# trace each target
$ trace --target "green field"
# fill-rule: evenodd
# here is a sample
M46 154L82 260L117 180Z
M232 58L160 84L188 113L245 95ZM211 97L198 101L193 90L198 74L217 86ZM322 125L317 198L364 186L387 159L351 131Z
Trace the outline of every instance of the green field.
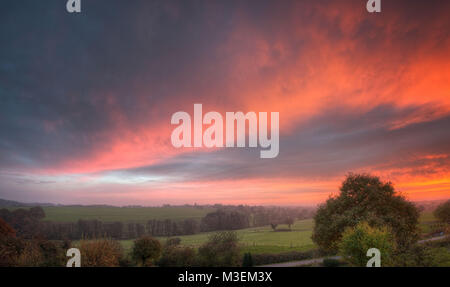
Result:
M59 207L43 207L46 214L45 220L49 220L57 222L74 222L80 219L84 219L88 220L96 219L107 222L115 221L128 222L145 222L151 219L165 219L180 220L189 218L196 219L200 219L210 212L214 211L214 208L197 207L187 206L163 207L122 207L100 206L61 206ZM264 253L277 253L289 251L305 251L317 248L311 239L312 231L314 223L312 219L295 221L291 231L280 231L274 232L269 226L261 227L249 228L236 231L240 239L242 246L242 252L252 252L253 254ZM211 233L201 233L193 235L180 236L182 245L196 248L206 241ZM420 219L419 227L423 234L430 232L432 226L436 220L431 212L422 212ZM134 240L120 240L126 252L130 250ZM279 225L278 229L287 229L286 225ZM163 242L167 238L158 237Z
M236 231L242 245L242 252L251 252L255 254L262 253L277 253L289 251L307 251L315 248L315 246L311 239L313 224L313 220L311 219L296 221L292 227L292 231L282 231L274 232L269 226L243 229ZM214 232L209 232L207 233L201 233L193 235L179 236L182 245L196 248L207 241L209 235ZM125 250L126 251L130 251L134 240L122 240L121 243ZM277 228L288 229L286 225L281 225ZM159 237L157 238L163 242L167 239L163 237Z
M424 211L426 212L422 212L419 219L419 227L422 234L426 234L431 232L432 231L432 227L437 221L437 219L436 219L431 211Z
M312 242L311 237L314 224L313 219L296 221L292 227L292 231L286 231L274 232L269 226L243 229L236 231L240 239L242 246L242 252L250 252L254 254L267 253L277 253L291 251L305 251L315 249L318 247ZM196 248L207 241L209 235L214 232L202 233L193 235L179 236L182 245ZM419 220L419 226L423 234L430 230L430 225L437 222L431 212L423 212ZM130 251L134 240L122 240L121 243L126 252ZM287 226L281 225L277 228L287 229ZM167 239L163 237L157 238L163 242Z
M80 219L89 220L97 219L106 222L118 221L123 222L137 222L144 223L149 220L154 219L164 220L165 219L179 220L188 219L199 219L205 216L208 213L216 210L213 208L180 206L168 207L122 207L100 206L59 206L57 207L43 207L46 215L45 220L57 222L75 222Z
M422 223L430 222L434 222L438 220L434 217L433 212L429 211L424 211L426 212L422 212L420 215L419 221Z

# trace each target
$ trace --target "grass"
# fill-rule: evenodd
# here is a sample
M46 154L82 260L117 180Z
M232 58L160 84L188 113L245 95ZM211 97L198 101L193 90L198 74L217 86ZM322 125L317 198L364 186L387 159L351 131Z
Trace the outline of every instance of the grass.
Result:
M425 211L420 214L419 222L424 223L429 222L433 222L437 221L437 220L433 214L433 212L431 211Z
M97 219L106 222L118 221L123 222L137 222L144 223L152 219L157 219L161 220L168 219L174 220L193 219L199 219L205 216L208 213L216 210L212 208L176 206L172 207L121 207L99 206L63 206L59 207L44 207L44 209L46 216L44 220L59 222L75 222L80 219L89 220Z
M250 252L254 254L265 253L278 253L290 251L305 251L317 248L311 239L313 224L313 220L311 219L296 221L291 231L284 231L274 232L269 226L243 229L236 231L242 245L242 252ZM178 236L181 240L181 245L197 248L209 239L207 238L214 232L209 232L192 235ZM132 249L133 240L122 240L121 243L125 251L128 252ZM156 237L163 242L168 238L164 237ZM278 228L287 228L287 226L281 226Z
M242 229L236 231L240 239L242 246L242 252L251 252L252 254L271 253L273 254L290 251L306 251L318 248L312 241L311 238L314 223L313 219L296 221L292 227L292 231L274 232L270 226ZM182 245L197 248L204 243L212 232L202 233L193 235L179 236ZM419 227L423 233L427 233L431 226L436 220L431 212L423 212L420 217L419 222ZM130 251L134 240L122 240L121 243L125 251ZM168 238L162 237L157 237L162 243ZM278 228L286 229L288 227L281 224Z
M433 212L429 211L424 211L426 212L422 212L419 219L419 227L421 234L427 234L431 232L432 232L432 228L433 224L437 223L439 221L434 217Z
M46 221L63 222L75 222L81 219L88 220L92 220L96 219L105 222L114 222L112 221L128 222L145 223L149 220L154 219L164 220L165 219L169 219L177 221L187 219L200 219L207 214L216 210L215 208L205 207L183 206L151 207L125 207L103 206L45 206L43 208L46 215L44 219ZM13 207L8 209L12 210L20 208L30 208L28 207Z
M96 219L107 222L115 221L128 222L145 222L151 219L165 219L180 220L189 218L198 219L215 210L214 208L207 208L187 206L161 207L121 207L99 206L63 206L59 207L43 207L46 214L45 220L49 220L57 222L74 222L80 219L92 220ZM295 221L291 231L282 231L274 232L270 226L242 229L236 231L240 239L242 246L242 252L250 252L254 254L267 253L278 253L290 251L305 251L317 248L311 239L312 231L314 223L312 219ZM209 235L214 232L208 233L201 233L193 235L179 236L182 245L197 248L208 240ZM422 212L419 221L419 227L422 234L429 233L436 220L431 212ZM134 240L121 240L122 245L126 251L130 251ZM280 225L278 229L287 229L286 225ZM163 242L168 238L157 237Z

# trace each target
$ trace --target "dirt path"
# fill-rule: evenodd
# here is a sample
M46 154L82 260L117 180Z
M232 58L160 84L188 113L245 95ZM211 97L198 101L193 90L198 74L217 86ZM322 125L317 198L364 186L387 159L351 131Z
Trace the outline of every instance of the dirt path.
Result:
M338 256L334 256L330 257L326 257L316 258L298 261L285 262L259 266L257 267L291 267L304 266L306 265L322 263L325 258L335 259L339 259L342 257Z
M446 238L447 236L448 235L443 235L441 236L435 237L422 240L419 240L418 243L421 244L432 241L440 240Z

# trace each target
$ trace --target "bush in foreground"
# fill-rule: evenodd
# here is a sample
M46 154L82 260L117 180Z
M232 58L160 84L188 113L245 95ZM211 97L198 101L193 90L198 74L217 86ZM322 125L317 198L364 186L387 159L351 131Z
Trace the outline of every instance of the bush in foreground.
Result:
M133 259L137 261L139 266L153 266L155 262L160 256L162 251L162 247L159 241L150 236L144 236L134 241L134 245L132 251L132 255Z
M121 245L117 241L110 239L96 239L94 240L81 240L80 242L81 262L81 266L86 267L118 267L123 254Z
M166 245L163 250L162 255L157 264L158 266L163 267L190 267L195 266L196 254L195 250L193 248L180 246Z
M198 250L199 260L199 265L206 267L228 267L239 266L241 262L240 257L239 241L236 232L230 231L225 231L212 234L209 238L207 242L200 246Z
M380 250L382 266L388 266L392 264L392 255L395 249L395 245L393 237L387 228L376 228L372 227L366 222L361 222L356 227L347 229L343 234L342 239L339 245L339 252L342 257L343 255L344 260L353 266L365 267L369 259L367 256L367 251L371 248L376 248Z

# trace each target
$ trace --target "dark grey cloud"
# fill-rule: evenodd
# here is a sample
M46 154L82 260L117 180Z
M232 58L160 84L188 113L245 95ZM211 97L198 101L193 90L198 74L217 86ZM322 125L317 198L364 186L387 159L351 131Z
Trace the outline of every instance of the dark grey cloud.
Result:
M281 1L139 1L105 0L83 1L83 13L74 15L65 12L65 1L53 0L42 1L9 0L1 2L0 19L0 168L47 167L70 158L88 157L98 150L107 150L110 140L117 136L117 110L130 129L142 127L150 122L167 122L171 114L186 103L215 101L224 106L236 106L235 97L231 97L233 82L228 77L236 71L227 54L218 53L218 49L241 19L246 19L249 26L256 27L269 43L275 43L282 35L294 35L298 24L322 26L332 43L341 39L342 31L338 25L345 16L345 9L359 5L361 1L332 1L336 7L342 6L342 16L320 17L321 9L330 5L328 1ZM387 21L407 23L409 19L416 19L408 29L398 29L389 37L396 39L392 47L399 47L392 53L407 55L417 47L414 43L436 37L442 41L449 37L450 28L429 32L428 25L442 16L449 4L437 1L387 1L380 16ZM327 131L328 123L315 119L314 123L282 141L282 151L277 163L287 168L295 167L290 158L310 163L310 167L315 165L314 154L319 162L330 152L328 159L345 151L347 142L341 138L349 139L351 135L342 134L340 127L334 126L332 131ZM378 51L386 47L386 35L376 21L366 20L361 23L353 36L361 50ZM259 160L254 161L253 152L226 151L226 156L236 154L230 162L230 173L248 159L258 166ZM274 51L272 56L277 64L261 68L261 78L270 78L289 63ZM287 44L295 57L308 48L309 39L293 37ZM351 157L345 157L329 163L331 172L336 164L346 167ZM364 147L373 144L355 134L352 139ZM301 14L293 16L291 7L300 5ZM259 172L260 167L255 166L249 170L243 170L242 174ZM212 161L204 174L217 170ZM326 136L335 138L334 144L325 144ZM368 53L355 53L352 58L366 57ZM381 118L388 109L373 113ZM372 126L374 119L368 119L364 124ZM296 154L296 150L308 150L308 152ZM364 134L366 126L360 123ZM329 150L320 152L318 147ZM400 57L396 60L400 62L405 59ZM386 132L391 138L395 134Z
M232 5L217 2L213 3L176 1L83 1L83 13L75 15L65 13L65 1L6 1L2 6L0 17L0 144L1 166L42 166L55 164L68 156L75 157L86 156L98 149L107 148L107 143L116 135L114 131L117 127L117 111L131 128L138 128L151 122L167 121L173 111L167 109L166 101L170 104L172 99L182 96L182 92L192 85L200 85L199 79L203 78L208 84L220 86L221 77L205 69L215 60L213 51L230 27L232 19Z

